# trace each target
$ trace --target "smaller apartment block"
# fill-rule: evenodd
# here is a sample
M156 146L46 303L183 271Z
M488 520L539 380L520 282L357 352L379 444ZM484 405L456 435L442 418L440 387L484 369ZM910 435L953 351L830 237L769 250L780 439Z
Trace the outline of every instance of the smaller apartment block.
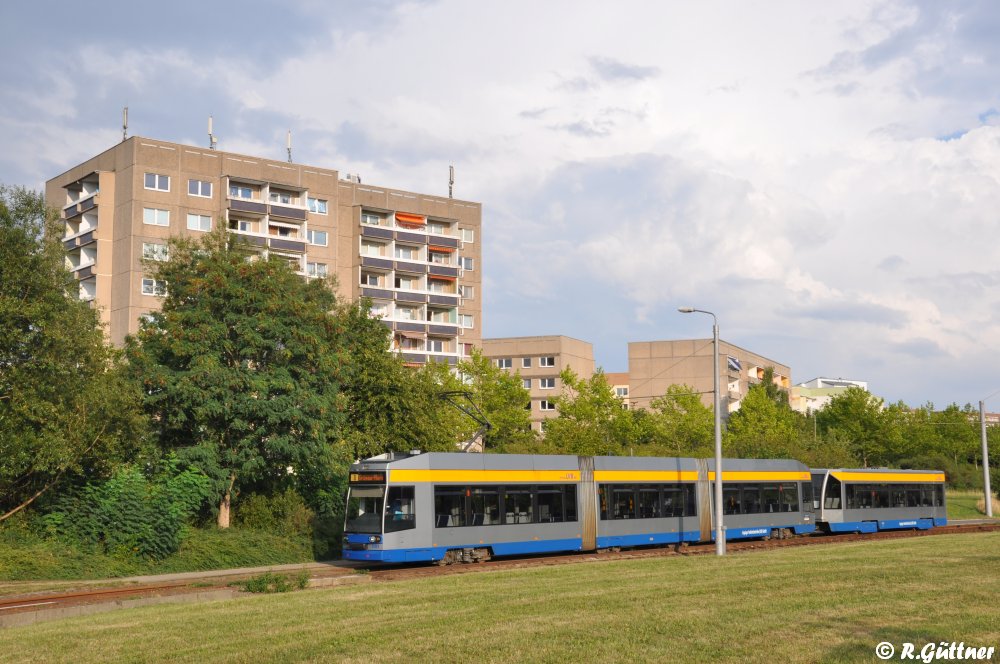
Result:
M627 386L629 403L636 408L649 408L652 400L665 394L669 386L677 384L688 385L698 392L706 405L711 406L713 402L713 339L631 342L628 346L629 368ZM723 414L737 410L750 385L761 382L766 368L773 367L775 384L784 389L790 389L790 367L721 340L719 361L721 397Z
M525 388L529 391L532 428L541 432L545 420L556 416L555 398L562 393L563 386L559 376L563 369L569 368L584 379L589 379L595 371L592 344L565 336L536 336L486 339L482 342L484 355L501 368L520 375Z

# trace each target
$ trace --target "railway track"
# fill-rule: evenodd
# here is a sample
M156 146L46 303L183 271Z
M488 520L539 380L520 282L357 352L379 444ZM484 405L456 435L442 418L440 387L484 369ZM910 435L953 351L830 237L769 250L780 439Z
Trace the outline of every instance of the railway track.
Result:
M583 552L509 559L497 559L471 564L456 564L444 567L421 564L363 569L354 564L313 566L309 567L314 584L320 585L317 580L335 577L357 577L360 571L367 580L382 582L424 577L591 562L715 554L715 545L711 543L615 551ZM25 612L46 612L56 609L92 604L118 604L132 600L211 592L229 588L234 581L251 576L246 574L219 575L216 571L210 576L160 583L131 585L123 587L27 594L16 596L0 597L0 627L4 616ZM797 546L824 545L858 541L867 541L1000 531L1000 523L977 523L968 525L951 525L924 531L892 531L861 535L856 534L808 536L780 540L728 542L727 552L740 553Z

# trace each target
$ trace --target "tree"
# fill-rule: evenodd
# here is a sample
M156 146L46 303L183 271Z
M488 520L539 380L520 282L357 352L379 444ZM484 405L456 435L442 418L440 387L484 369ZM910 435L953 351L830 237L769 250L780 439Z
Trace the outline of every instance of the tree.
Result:
M501 369L478 350L474 350L471 358L459 363L459 372L467 378L461 389L467 389L473 402L483 413L492 426L484 436L484 450L490 452L521 453L537 453L538 435L531 429L530 414L524 407L530 400L530 395L524 388L519 375L509 373Z
M899 422L902 413L897 406L883 410L883 400L858 387L851 387L833 398L828 405L817 414L817 423L822 436L836 435L848 444L852 453L865 466L886 464L898 454L894 451L902 448L902 437Z
M116 464L133 456L141 439L142 422L138 390L122 376L118 354L106 344L96 311L76 297L77 284L65 266L65 253L60 243L61 227L55 211L46 208L41 195L19 187L0 186L0 521L23 509L47 491L68 478L108 476Z
M714 454L714 418L712 409L704 405L700 395L689 386L681 384L669 385L666 393L650 403L651 410L650 417L655 433L655 445L664 454L683 456L708 457Z
M161 310L142 323L136 336L127 341L127 352L136 375L143 381L145 408L159 426L160 441L214 479L219 510L218 525L223 529L229 526L231 499L242 483L274 483L319 459L326 459L343 423L344 401L339 389L349 365L340 338L345 324L331 313L337 303L330 284L323 280L304 281L279 259L261 260L222 227L198 243L179 238L169 241L169 261L148 266L157 279L165 280L168 290Z
M781 404L769 390L770 383L764 382L752 385L740 404L740 408L730 416L726 434L727 453L735 457L758 458L785 458L791 456L798 450L799 428L797 424L797 414L786 405Z
M586 455L616 455L625 453L641 442L641 430L631 412L623 408L621 402L614 394L603 372L598 371L589 379L582 379L568 368L561 371L560 378L563 384L563 394L555 399L559 416L546 421L545 444L555 452Z

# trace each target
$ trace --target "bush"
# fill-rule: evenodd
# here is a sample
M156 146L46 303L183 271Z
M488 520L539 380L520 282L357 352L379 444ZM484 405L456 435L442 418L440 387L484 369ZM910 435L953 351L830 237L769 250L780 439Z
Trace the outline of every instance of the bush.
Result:
M296 537L300 536L311 537L313 529L314 513L296 491L290 488L281 493L271 496L260 494L251 494L244 498L242 496L235 508L234 522L238 527L266 532L288 537Z

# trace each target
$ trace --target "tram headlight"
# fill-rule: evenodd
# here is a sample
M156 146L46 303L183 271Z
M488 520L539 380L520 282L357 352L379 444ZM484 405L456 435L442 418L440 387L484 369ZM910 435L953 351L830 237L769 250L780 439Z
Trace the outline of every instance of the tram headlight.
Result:
M369 542L372 543L377 543L381 541L381 540L380 536L376 535L370 535L369 538Z

